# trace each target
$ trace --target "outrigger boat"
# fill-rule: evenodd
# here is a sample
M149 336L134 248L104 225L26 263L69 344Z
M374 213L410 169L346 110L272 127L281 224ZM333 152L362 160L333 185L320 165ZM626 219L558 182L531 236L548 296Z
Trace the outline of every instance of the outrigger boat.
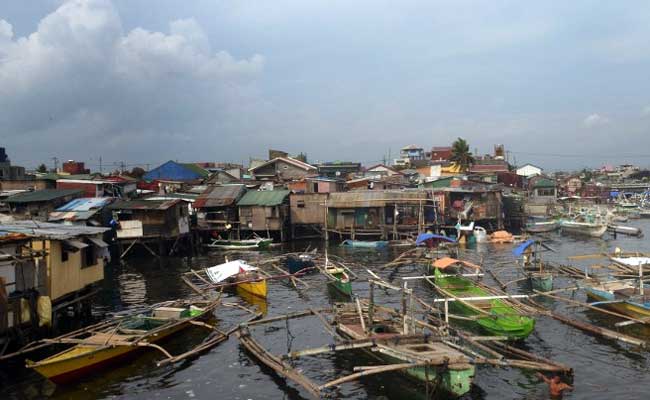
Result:
M326 265L323 272L329 279L328 285L344 296L348 297L352 297L352 289L351 282L349 276L343 267L338 266L334 265Z
M219 284L223 282L235 285L238 291L243 291L249 294L262 298L267 298L267 283L265 277L259 273L259 269L248 264L241 260L235 260L205 269L205 273L210 281L214 284Z
M522 258L522 267L532 289L544 292L551 291L553 287L553 273L544 270L546 265L541 259L539 248L540 245L547 249L551 248L535 240L528 240L521 244L512 251L514 255Z
M451 311L468 318L473 325L492 335L506 337L513 340L524 339L533 331L535 324L534 319L524 315L505 299L494 298L495 288L491 292L482 287L479 283L460 275L449 275L455 271L457 272L464 268L472 269L477 272L482 267L469 262L446 257L433 261L435 282L434 287L441 295L455 299L448 304Z
M458 397L469 392L475 373L475 369L469 357L445 343L441 338L430 335L422 335L422 331L414 332L405 332L405 325L401 319L397 319L373 305L372 315L367 315L370 305L363 310L352 303L336 303L335 308L335 318L334 322L337 331L343 338L355 341L377 341L378 351L366 350L366 353L388 364L425 363L429 365L400 370L408 377L435 386L434 391L443 392L449 396ZM368 321L368 326L361 320ZM441 368L444 363L447 368Z
M545 233L554 231L559 228L559 223L553 219L548 221L532 221L527 223L524 229L526 232L533 233Z
M235 240L230 240L214 239L211 243L203 245L206 247L227 250L238 250L261 249L265 249L270 247L274 239L262 238L253 238L255 239Z
M341 246L347 247L360 248L384 248L388 246L389 242L387 241L363 241L347 239L342 242Z
M131 356L144 349L156 349L166 356L158 365L179 361L215 345L227 338L227 334L221 333L214 327L198 320L204 320L213 315L213 310L221 303L217 300L209 302L204 300L177 300L157 304L144 312L113 318L83 329L52 339L45 339L33 343L15 354L22 354L56 344L68 344L72 347L41 360L37 361L26 360L26 366L57 384L69 382ZM157 343L193 325L204 327L217 335L191 351L174 357Z

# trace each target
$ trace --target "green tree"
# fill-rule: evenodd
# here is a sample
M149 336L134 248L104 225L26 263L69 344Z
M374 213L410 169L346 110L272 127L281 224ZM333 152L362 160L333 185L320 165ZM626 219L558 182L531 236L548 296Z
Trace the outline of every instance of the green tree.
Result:
M48 171L47 166L43 163L37 167L37 172L42 173L47 173Z
M470 150L468 143L463 138L458 138L452 145L452 155L449 160L458 164L463 172L468 171L471 166L476 162Z

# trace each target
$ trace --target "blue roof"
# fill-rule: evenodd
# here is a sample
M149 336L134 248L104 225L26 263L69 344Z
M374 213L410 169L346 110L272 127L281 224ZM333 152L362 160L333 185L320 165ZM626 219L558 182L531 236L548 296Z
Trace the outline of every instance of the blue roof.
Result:
M516 256L521 256L535 241L531 239L522 243L511 252Z
M416 240L416 245L418 245L429 240L435 239L448 242L455 243L456 241L452 238L446 236L429 233L422 233L420 234L419 234Z
M81 198L75 199L56 209L56 211L89 211L94 209L101 208L108 204L112 202L113 198L107 197L96 197L92 198Z
M152 169L143 176L143 179L149 181L156 180L187 181L206 178L207 173L204 169L202 173L198 166L193 166L186 164L178 163L170 160L156 168Z

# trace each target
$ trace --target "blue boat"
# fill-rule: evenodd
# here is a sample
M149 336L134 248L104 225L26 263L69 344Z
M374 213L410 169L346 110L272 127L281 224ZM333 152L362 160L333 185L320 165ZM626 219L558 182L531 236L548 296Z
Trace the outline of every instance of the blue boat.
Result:
M287 257L285 261L285 265L290 274L294 274L299 272L305 269L314 267L315 265L312 255L308 254L301 254L298 256L291 255Z

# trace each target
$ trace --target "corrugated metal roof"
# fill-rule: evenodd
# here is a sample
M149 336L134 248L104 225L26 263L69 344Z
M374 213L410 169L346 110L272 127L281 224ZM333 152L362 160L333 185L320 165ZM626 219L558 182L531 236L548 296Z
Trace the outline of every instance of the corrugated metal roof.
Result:
M109 209L114 210L137 210L135 209L144 210L166 210L184 200L180 199L174 199L170 200L133 200L127 201L119 200L108 206Z
M48 219L49 222L64 221L85 221L89 219L97 213L99 209L94 210L73 212L75 211L59 212L53 212L49 214Z
M216 186L208 187L198 198L194 205L195 208L217 207L224 207L233 205L238 200L241 198L245 191L245 185L226 185L224 186Z
M0 232L19 234L23 234L32 237L59 240L63 240L82 236L93 235L97 235L110 230L110 228L96 227L92 227L77 225L67 225L52 223L29 221L16 221L16 222L0 225Z
M290 193L290 191L286 190L274 190L270 191L250 191L245 194L237 204L239 206L276 206L282 204Z
M56 209L56 211L62 212L63 211L71 211L78 212L89 211L95 209L102 208L107 205L111 203L114 199L109 197L87 197L75 199Z
M421 201L430 200L426 191L415 190L411 191L369 191L339 192L331 193L328 202L328 207L339 208L348 208L381 207L396 202L401 204L408 203L418 204Z
M22 193L11 196L3 201L7 203L20 203L43 202L49 201L60 198L77 194L83 193L83 191L78 189L43 189L45 190L40 190Z
M143 179L148 181L155 180L188 181L204 178L208 176L209 172L193 164L177 163L171 160L148 172L143 177Z

